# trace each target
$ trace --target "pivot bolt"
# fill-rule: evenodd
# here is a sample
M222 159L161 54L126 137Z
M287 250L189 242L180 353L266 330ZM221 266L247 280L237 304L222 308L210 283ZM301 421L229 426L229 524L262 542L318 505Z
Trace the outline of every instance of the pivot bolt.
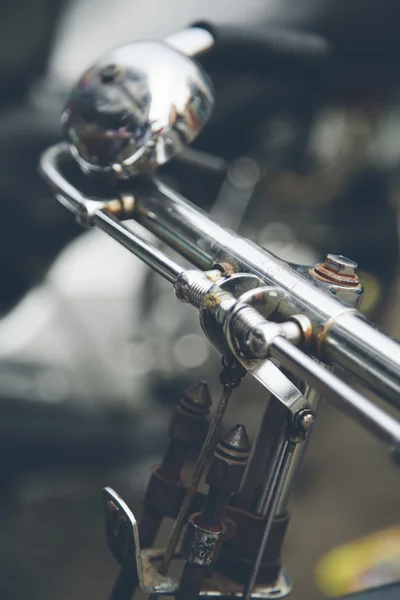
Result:
M309 410L305 409L301 411L296 420L296 425L301 432L303 433L308 431L311 427L314 422L315 416L313 412Z

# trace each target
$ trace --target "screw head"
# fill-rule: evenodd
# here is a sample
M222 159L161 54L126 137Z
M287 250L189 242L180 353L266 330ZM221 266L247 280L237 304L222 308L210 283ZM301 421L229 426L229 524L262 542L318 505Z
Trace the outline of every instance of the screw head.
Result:
M297 419L297 427L303 432L307 432L311 427L314 421L315 417L314 413L309 410L305 409L305 410L301 412Z
M100 74L102 82L106 84L114 82L122 72L120 67L117 65L113 63L111 63L104 67Z
M325 259L324 263L324 267L329 270L335 273L342 275L354 275L356 270L358 266L356 262L342 255L328 254Z

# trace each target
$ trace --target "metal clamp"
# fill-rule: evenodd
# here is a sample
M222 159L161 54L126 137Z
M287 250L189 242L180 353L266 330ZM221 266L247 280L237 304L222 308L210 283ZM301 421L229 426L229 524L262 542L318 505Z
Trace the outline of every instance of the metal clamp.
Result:
M200 513L195 513L189 517L186 531L181 551L183 556L188 563L200 566L210 566L214 564L218 557L223 538L226 533L226 526L223 524L220 530L214 531L202 528L195 522Z
M226 315L223 330L231 352L242 365L250 373L288 408L293 418L301 410L311 408L308 402L298 389L278 368L270 359L257 359L245 358L237 342L234 331L231 325L234 317L241 310L252 305L260 309L259 318L262 322L276 310L283 297L283 292L279 288L268 286L251 290L244 294L240 298Z

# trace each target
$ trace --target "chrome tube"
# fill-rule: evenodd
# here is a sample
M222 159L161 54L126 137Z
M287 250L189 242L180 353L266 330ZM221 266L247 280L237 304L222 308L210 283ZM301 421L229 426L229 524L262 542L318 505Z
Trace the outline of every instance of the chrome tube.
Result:
M392 340L373 326L367 323L359 312L346 306L322 289L292 266L246 239L220 225L209 216L160 182L155 182L135 195L136 201L134 218L201 269L211 269L215 263L227 262L233 264L236 269L255 274L267 283L281 287L287 294L278 309L284 319L299 313L309 316L320 342L319 356L331 364L337 363L354 375L359 376L396 407L400 409L400 344Z
M400 402L400 393L398 372L400 359L400 349L399 342L384 334L365 320L361 314L342 313L326 329L324 344L322 348L322 358L326 358L330 363L339 365L358 377L361 381L370 386L378 392L389 389L396 405Z
M333 374L282 337L278 336L270 343L270 352L273 357L280 361L282 365L289 369L296 375L304 380L323 396L352 418L356 420L372 434L392 447L399 446L400 442L400 423L390 415L374 404Z
M110 214L102 210L94 211L92 218L93 225L104 231L133 253L144 262L150 266L156 272L161 275L168 281L174 284L179 276L184 270L181 266L157 249L135 234L122 224Z
M245 587L243 595L243 600L250 600L254 586L255 586L265 550L271 531L278 504L287 475L295 447L293 442L283 438L281 445L276 455L274 471L271 483L268 488L268 491L259 507L259 514L262 514L265 518L263 526L261 541L249 580Z
M261 488L265 488L265 483L266 479L270 482L272 479L275 463L275 458L277 451L281 444L288 421L288 410L275 396L271 395L267 403L257 435L256 439L252 445L251 453L246 471L242 480L241 486L235 501L237 507L242 509L251 511L255 509L255 505L259 499L261 494Z

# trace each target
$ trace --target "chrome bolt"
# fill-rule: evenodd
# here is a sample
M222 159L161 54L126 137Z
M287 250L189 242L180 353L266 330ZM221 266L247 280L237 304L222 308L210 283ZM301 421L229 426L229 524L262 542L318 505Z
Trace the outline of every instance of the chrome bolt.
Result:
M296 420L296 424L299 430L303 432L307 432L313 424L315 416L313 412L307 409L305 409L301 411Z
M335 273L342 275L354 275L356 270L358 266L356 262L342 255L328 254L325 259L324 263L324 267L329 270Z

